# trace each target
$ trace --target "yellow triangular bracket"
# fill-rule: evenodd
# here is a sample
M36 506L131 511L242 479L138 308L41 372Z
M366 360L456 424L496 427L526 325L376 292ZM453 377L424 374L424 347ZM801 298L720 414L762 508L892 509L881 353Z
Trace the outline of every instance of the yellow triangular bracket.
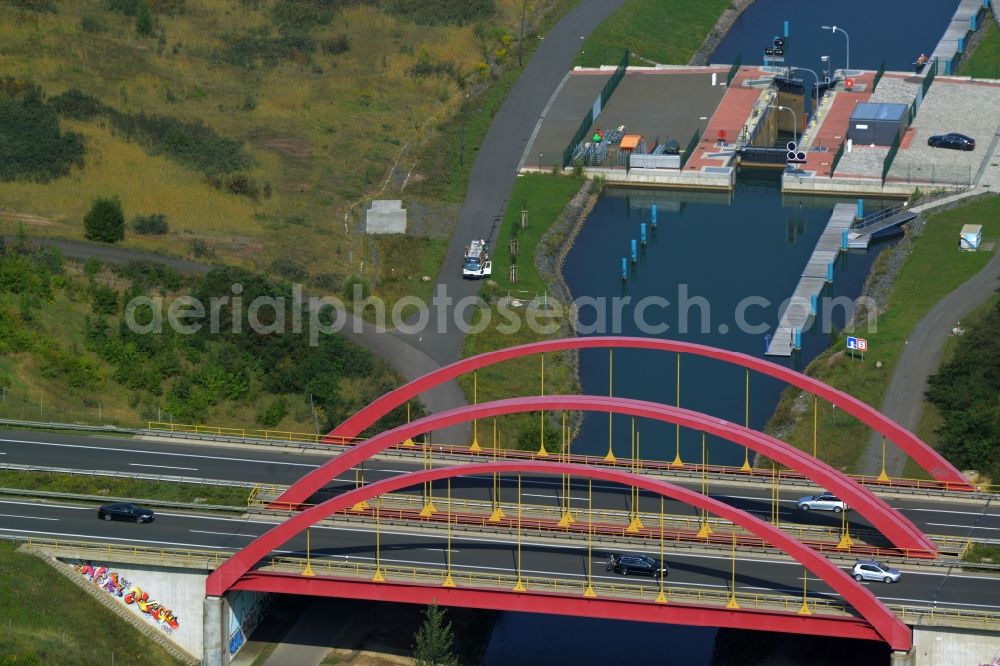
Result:
M661 588L654 602L664 604L668 602L665 593Z
M589 582L583 594L584 597L589 598L596 598L597 596L595 591Z
M679 451L675 455L674 460L670 464L670 468L683 468L684 464L681 459Z
M549 454L544 444L545 443L541 443L540 448L535 454L539 457L547 457L550 455Z
M488 522L498 522L507 516L498 505L492 512L489 518L488 517Z
M479 453L482 451L482 447L479 445L478 441L475 437L468 451L475 453Z
M616 464L617 459L610 450L604 457L603 459L606 463L611 464Z
M575 518L572 516L571 512L567 511L568 512L564 512L557 524L558 527L568 527L576 522Z
M371 582L385 582L385 579L380 568L377 568Z
M751 472L752 468L747 459L746 459L741 467L741 471L744 472Z
M731 595L726 605L727 609L740 609L740 606L737 601L735 595Z
M352 506L351 511L358 512L370 509L370 505L364 500L363 500Z
M853 547L854 543L849 534L845 533L842 537L837 546L838 549L848 549Z
M519 577L515 585L512 590L516 592L522 592L526 591L526 587L520 577Z
M697 534L697 538L706 538L714 532L707 521L703 522Z
M402 446L407 447L414 447L415 445L414 440L413 442L412 438L408 438L403 442Z
M637 514L630 522L626 530L627 533L634 533L644 528L644 525Z
M443 587L453 588L457 586L456 585L450 573L448 573L442 584Z
M813 615L809 608L808 603L804 600L798 612L801 615Z
M890 479L886 473L885 469L883 468L880 473L880 475L876 478L880 482L888 482L891 480Z
M314 577L315 575L310 563L307 563L301 575L308 577Z
M426 503L419 513L420 517L429 517L438 512L438 510L432 501L428 503Z

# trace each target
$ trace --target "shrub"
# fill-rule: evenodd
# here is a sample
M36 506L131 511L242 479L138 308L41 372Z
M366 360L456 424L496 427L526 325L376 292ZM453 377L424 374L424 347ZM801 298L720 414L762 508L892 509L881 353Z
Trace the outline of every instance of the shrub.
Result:
M465 24L477 22L490 17L496 12L495 0L465 0L459 3L452 0L387 0L384 6L387 11L398 15L415 23L428 25L443 24Z
M341 34L334 38L326 40L322 43L322 48L325 53L332 55L340 54L349 51L351 46L349 38L345 34Z
M79 120L89 120L107 109L96 97L84 93L78 89L74 88L49 99L49 103L58 113L64 117Z
M137 215L132 222L132 228L137 234L152 235L163 235L167 233L169 228L165 215L160 213L154 213L146 216Z
M102 242L112 243L122 240L124 236L125 219L120 202L116 196L108 198L97 198L84 218L85 234L86 239Z
M84 32L95 33L102 33L106 31L107 27L103 19L99 16L92 14L85 14L81 19L81 28Z
M155 23L151 12L146 2L140 0L137 7L135 24L138 34L145 36L154 36Z
M300 283L304 281L308 278L308 274L305 268L300 264L287 257L279 257L272 262L271 267L271 271L291 281Z
M95 285L92 290L91 295L91 306L94 313L100 315L106 315L111 316L117 314L119 306L118 293L114 288L102 285Z
M287 414L287 400L282 396L276 399L267 406L259 411L256 418L257 423L267 428L271 428L277 425L284 419Z
M31 180L43 183L67 175L71 166L82 167L84 150L82 136L71 132L60 133L57 111L43 100L41 90L35 86L14 80L5 80L0 87L4 91L0 93L0 181L11 181L19 179Z
M87 277L92 278L103 269L103 264L99 258L91 256L84 262L83 271Z

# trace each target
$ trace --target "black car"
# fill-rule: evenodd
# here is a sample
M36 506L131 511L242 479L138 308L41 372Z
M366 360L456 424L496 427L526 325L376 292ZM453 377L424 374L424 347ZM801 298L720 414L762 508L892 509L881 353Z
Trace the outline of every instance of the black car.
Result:
M656 578L668 576L669 570L666 564L646 555L636 554L623 554L613 553L608 556L605 570L626 575L646 575Z
M974 150L976 143L974 139L959 133L950 133L942 135L937 135L929 137L928 142L928 146L968 151Z
M154 520L154 513L152 510L140 507L130 503L116 503L101 506L98 511L98 518L108 521L115 519L140 523L150 522Z

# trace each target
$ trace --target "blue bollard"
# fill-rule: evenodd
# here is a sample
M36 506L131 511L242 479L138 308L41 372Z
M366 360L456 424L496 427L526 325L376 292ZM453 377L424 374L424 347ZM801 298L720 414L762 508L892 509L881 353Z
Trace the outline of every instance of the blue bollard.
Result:
M856 217L859 221L864 218L864 204L863 199L859 198L857 201L857 209Z
M977 30L977 16L978 15L974 14L970 17L970 23L971 31L974 32Z
M811 316L815 317L817 313L818 298L818 294L813 293L811 296L810 311Z
M765 334L764 339L764 348L765 354L769 349L771 339L771 335L769 334Z
M647 241L646 232L646 223L641 223L640 228L640 232L641 243L644 247Z
M788 20L784 21L784 31L783 33L786 40L789 36L789 29L790 25Z
M621 278L624 282L627 278L627 259L624 257L622 257L621 264Z
M634 238L631 241L631 261L634 263L637 259L637 242Z
M655 203L651 207L651 219L652 227L656 229L657 223L657 207Z
M801 347L801 329L795 327L794 332L794 348L800 351Z
M964 53L965 47L965 38L963 37L958 37L957 51L959 54Z
M987 10L990 8L990 0L983 0L983 8Z
M841 250L848 250L848 230L846 229L842 231L841 240Z
M827 266L827 282L832 284L833 280L833 262L829 262Z

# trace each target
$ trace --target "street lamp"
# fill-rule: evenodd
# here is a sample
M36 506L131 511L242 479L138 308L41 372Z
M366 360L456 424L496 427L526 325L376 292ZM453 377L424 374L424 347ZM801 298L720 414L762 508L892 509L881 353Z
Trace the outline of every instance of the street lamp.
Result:
M824 81L828 83L830 79L829 72L829 64L830 56L825 55L820 57L822 64L823 62Z
M814 76L816 80L815 89L815 104L812 110L813 117L815 118L819 104L819 78L816 72L808 68L800 67L793 67L788 68L791 70L797 70L806 71L810 73Z
M543 153L539 151L538 160L538 171L541 172L542 170L542 163Z
M827 29L834 33L838 32L838 31L844 34L846 39L846 65L844 71L845 78L853 73L850 68L850 42L848 33L845 30L834 25L835 26L821 26L821 29L827 30Z
M773 108L780 110L785 110L790 112L793 116L793 140L797 147L798 146L797 123L797 117L793 109L783 106L777 105Z

